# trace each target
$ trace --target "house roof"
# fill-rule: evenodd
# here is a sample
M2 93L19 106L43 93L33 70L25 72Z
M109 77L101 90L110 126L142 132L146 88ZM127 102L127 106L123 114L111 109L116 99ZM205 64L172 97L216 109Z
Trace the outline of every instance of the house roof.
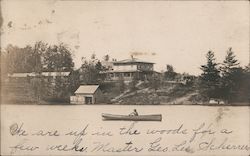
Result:
M116 61L112 63L115 64L121 64L134 63L144 63L155 64L151 62L149 62L135 58L130 58L132 59L127 59L119 61Z
M80 93L85 94L91 94L96 93L94 92L98 89L99 85L80 85L80 86L75 92L75 94L82 94Z

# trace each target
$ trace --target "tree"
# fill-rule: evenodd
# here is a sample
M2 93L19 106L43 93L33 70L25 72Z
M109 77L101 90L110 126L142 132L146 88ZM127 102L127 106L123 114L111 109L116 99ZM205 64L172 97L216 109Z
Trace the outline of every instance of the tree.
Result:
M247 102L249 105L250 101L250 72L249 68L250 70L249 66L244 69L244 74L241 80L240 81L241 84L239 88L238 95L235 97L239 97L238 101L241 102Z
M14 73L14 72L18 73L31 72L39 73L43 71L53 72L58 71L72 71L74 66L72 55L70 51L64 44L48 46L49 45L40 41L36 43L33 47L28 45L23 48L20 48L16 46L10 45L7 46L6 51L6 67L8 72L10 73Z
M174 69L172 65L167 65L167 71L170 72L174 72Z
M239 82L241 78L243 75L243 70L240 66L239 68L239 63L233 51L232 52L232 48L229 48L226 55L225 60L224 60L221 68L220 68L222 75L222 86L223 98L229 102L230 102L233 100L232 98L236 93L239 86Z
M165 79L167 80L171 80L171 81L175 80L175 78L177 74L174 70L173 66L172 65L168 65L166 66L167 70L164 74Z
M74 64L73 62L72 55L70 51L64 44L56 45L49 45L40 41L33 46L28 45L23 48L11 45L8 45L5 52L5 60L4 65L7 69L8 73L29 73L34 72L36 76L32 77L30 81L31 83L31 89L34 93L38 102L42 99L48 100L48 97L57 98L65 97L69 94L72 89L76 87L77 82L71 86L68 82L64 82L64 81L61 77L56 78L55 85L48 82L44 76L40 73L45 71L50 72L69 72L73 71Z
M107 53L105 56L104 54L103 60L108 62L110 58L110 57Z
M7 77L7 74L8 72L6 64L7 64L7 58L6 60L7 55L6 52L2 51L1 47L0 50L1 48L0 55L0 71L1 75L0 79L3 80Z
M16 46L8 45L6 49L6 66L8 73L15 73L34 72L40 68L42 67L41 62L41 58L40 54L33 50L35 49L30 46L29 45L23 48L20 48Z
M72 95L75 91L76 91L80 84L80 75L79 70L75 70L71 72L69 79L70 85L70 89L69 89Z
M81 66L79 70L80 78L80 82L86 84L96 84L97 82L97 77L98 71L95 69L95 65L85 60L83 64Z
M206 55L207 62L206 64L201 66L202 73L200 77L200 81L199 88L201 95L206 99L212 98L216 98L220 97L219 89L220 83L220 73L217 66L219 65L215 62L215 57L214 52L210 51L208 51L208 52Z
M95 64L95 68L97 72L97 80L100 82L104 81L105 77L105 75L100 73L107 70L107 68L103 66L101 62L98 60L99 61Z
M106 70L104 66L102 66L101 62L97 59L92 57L92 59L88 61L85 59L83 59L83 61L82 65L79 70L80 78L81 83L88 84L96 84L101 83L104 79L105 78L104 75L101 74L101 72Z
M43 64L44 66L43 62L44 58L43 59L43 54L46 52L48 44L44 43L41 41L37 42L36 42L33 48L33 57L34 59L32 61L33 66L34 64L33 68L33 72L39 73L43 71Z
M105 70L105 68L101 63L99 60L98 61L95 65L96 70L101 71Z
M239 67L239 63L237 59L236 60L236 56L232 50L232 48L230 47L227 52L225 59L223 62L221 69L222 73L223 76L230 75L230 74L234 68L235 68Z
M96 54L94 52L91 56L91 59L94 60L96 59Z
M58 45L60 46L54 45L48 47L43 55L43 61L44 69L42 70L50 72L53 71L61 72L66 71L73 71L74 64L73 62L72 55L69 49L63 44Z

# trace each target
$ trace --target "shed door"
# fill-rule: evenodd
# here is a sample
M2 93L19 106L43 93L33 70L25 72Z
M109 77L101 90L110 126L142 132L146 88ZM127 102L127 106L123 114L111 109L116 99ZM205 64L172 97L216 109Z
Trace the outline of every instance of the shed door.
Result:
M92 104L92 97L85 97L85 104Z

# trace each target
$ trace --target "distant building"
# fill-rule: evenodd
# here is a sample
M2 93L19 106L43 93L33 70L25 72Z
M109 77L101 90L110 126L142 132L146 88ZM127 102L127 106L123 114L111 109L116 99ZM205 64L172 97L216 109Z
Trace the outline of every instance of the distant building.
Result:
M126 81L130 81L134 78L141 80L145 80L151 76L155 73L154 68L154 63L148 62L131 57L133 58L124 60L118 61L114 61L113 64L113 69L111 70L105 71L101 73L104 74L105 74L106 80L108 80L113 81L122 79L122 80Z
M70 77L70 72L46 72L36 73L32 72L34 73L16 73L8 74L8 81L11 82L28 82L32 79L36 77L42 77L48 82L53 83L51 84L55 83L56 79L57 78L59 77L64 79L68 79L69 75Z
M92 104L101 103L103 100L103 95L99 87L99 85L80 85L78 89L75 92L75 96L71 96L70 99L70 103L73 104Z

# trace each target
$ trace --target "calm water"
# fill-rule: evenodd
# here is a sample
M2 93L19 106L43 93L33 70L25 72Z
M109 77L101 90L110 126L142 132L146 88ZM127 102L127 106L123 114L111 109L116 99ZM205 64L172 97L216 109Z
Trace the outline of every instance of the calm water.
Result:
M101 116L102 113L106 113L126 115L130 113L136 108L139 114L163 114L163 122L174 120L178 120L179 121L183 120L193 122L206 120L207 121L211 121L215 120L217 115L222 114L226 117L233 118L235 120L244 116L249 115L250 110L250 106L211 106L189 105L1 105L2 113L2 118L11 118L14 114L14 117L18 117L19 119L23 119L32 117L34 119L51 119L49 120L57 119L64 120L77 119L81 118L86 119L91 122L99 123L103 123Z
M76 130L81 128L88 124L89 124L89 131L99 130L110 131L117 133L121 127L128 126L134 122L126 121L103 121L101 115L102 113L121 114L125 115L130 113L136 108L139 114L162 114L163 119L162 122L153 122L145 121L136 123L135 128L143 132L149 129L169 129L178 128L181 124L188 129L198 128L203 122L207 125L211 124L214 129L226 128L231 130L235 133L232 138L234 142L243 143L245 144L249 142L250 107L248 106L233 107L205 106L183 105L158 105L156 106L148 105L80 105L1 105L2 139L8 142L16 141L9 134L8 126L14 123L23 123L26 130L31 131L37 129L50 129L48 130L58 129L62 131L66 131L74 129ZM116 145L124 144L124 140L132 139L139 144L142 144L160 136L149 136L141 135L134 138L128 137L115 136L109 139L114 140L115 138ZM184 139L180 136L165 136L164 144L169 144L169 139L173 141L170 143ZM7 149L7 150L3 150L8 153L9 148L2 144L2 149ZM87 141L95 141L96 138L90 137ZM46 143L49 141L43 140L39 140L38 143ZM97 139L103 141L109 141L104 137ZM61 143L66 142L66 140L62 138ZM56 140L50 140L51 144ZM224 154L223 150L221 154ZM229 153L225 153L226 156Z

